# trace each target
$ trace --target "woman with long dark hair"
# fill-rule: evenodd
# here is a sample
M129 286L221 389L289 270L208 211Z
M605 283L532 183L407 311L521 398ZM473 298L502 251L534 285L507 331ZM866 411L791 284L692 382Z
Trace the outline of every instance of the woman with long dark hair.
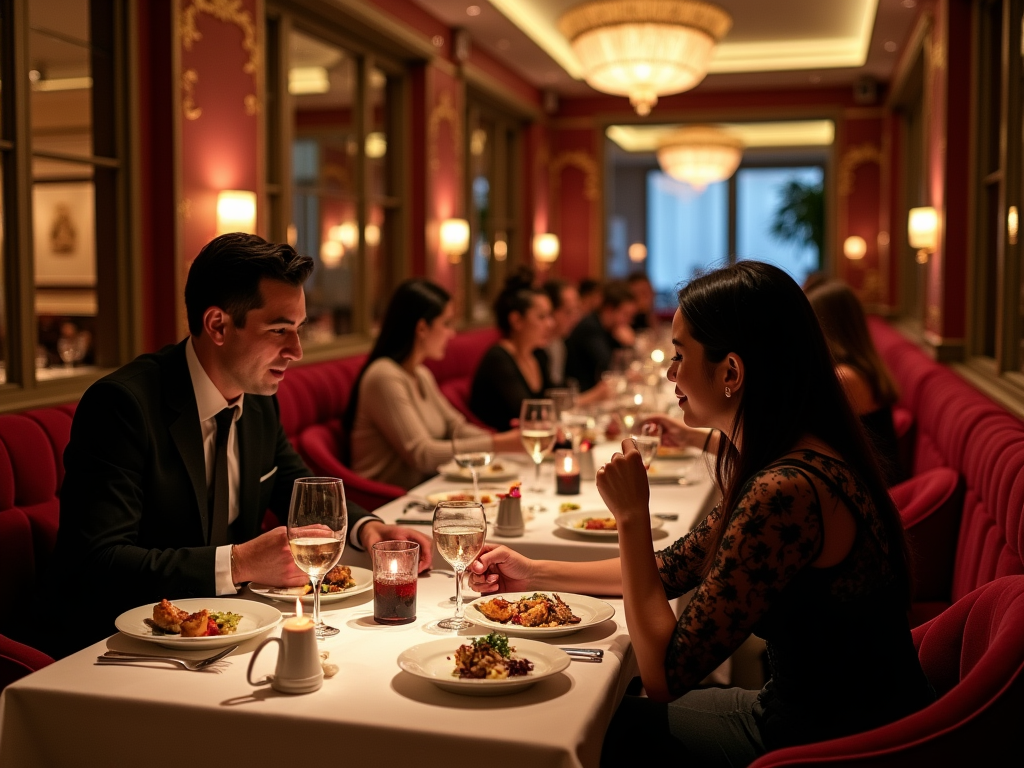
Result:
M545 589L623 595L626 619L647 697L626 696L609 729L602 758L604 765L634 764L648 758L679 755L679 764L743 766L772 749L854 734L896 720L926 705L935 697L918 663L908 624L909 570L900 521L859 423L848 402L812 308L794 281L773 265L744 261L697 278L681 290L672 328L675 353L668 374L687 425L714 429L721 437L715 470L723 501L692 532L665 549L654 553L650 525L648 480L638 453L630 440L597 474L597 487L618 525L620 558L590 563L531 561L502 547L490 549L471 567L477 591ZM753 632L767 641L772 678L761 691L694 688ZM668 600L693 589L695 593L677 621Z
M442 359L449 341L454 335L454 311L449 294L441 287L424 279L414 278L401 283L391 298L378 337L352 389L352 394L343 418L344 433L349 436L349 462L354 470L366 477L410 489L437 472L437 467L453 458L452 436L456 428L478 432L477 450L496 451L521 450L517 431L494 435L466 423L466 418L452 406L440 391L432 374L422 363L427 359Z
M893 422L892 407L899 395L896 385L876 349L871 338L863 308L855 293L845 283L825 279L807 291L808 299L818 318L827 342L836 363L836 371L854 411L866 429L874 447L886 481L890 486L900 481L898 445Z

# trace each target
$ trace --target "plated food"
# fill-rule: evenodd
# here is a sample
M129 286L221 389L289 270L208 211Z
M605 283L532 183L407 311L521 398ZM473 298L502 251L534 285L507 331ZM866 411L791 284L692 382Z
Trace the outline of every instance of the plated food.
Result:
M328 575L332 582L321 585L320 603L323 604L342 600L372 590L372 572L368 569L351 566L336 566ZM297 596L305 604L313 604L312 588L309 584L292 588L279 588L253 582L249 586L250 591L262 597L293 604Z
M550 637L570 634L610 619L616 614L614 608L606 602L588 596L561 592L556 594L564 609L560 609L554 597L555 593L517 592L483 596L471 602L466 608L466 618L478 625L489 630L497 630L513 635ZM520 612L519 623L514 623L510 618L504 619L503 604L524 605L538 596L544 596L547 619L540 619L544 609L538 609L535 614L527 616ZM563 623L558 623L558 615L565 616L565 609L573 619L565 619ZM549 602L555 604L554 617ZM527 610L537 609L535 604ZM483 604L491 604L483 609Z
M577 624L580 620L557 594L534 593L511 602L499 596L477 605L479 611L490 620L503 624L510 623L517 626L530 627L556 627Z
M123 635L175 649L192 648L217 648L239 643L245 640L257 637L277 626L282 619L281 612L271 606L256 601L233 598L187 598L171 602L174 612L164 606L160 612L161 620L171 622L183 611L187 617L207 614L206 630L209 630L209 617L217 615L231 615L223 626L229 631L191 636L179 632L175 634L155 625L154 609L163 606L164 600L160 603L149 603L122 613L115 621L115 626ZM202 629L202 624L196 621L195 626L196 630Z
M694 466L694 461L664 460L659 453L659 458L652 462L648 470L648 480L650 484L674 484L686 479L690 482L695 481L699 475Z
M442 491L430 494L426 497L429 502L435 505L441 501L470 501L479 500L485 509L497 506L500 499L499 494L506 494L509 490L504 487L480 487L478 497L474 497L472 490L462 489Z
M581 505L577 503L573 502L565 502L560 504L559 509L559 513L563 514L581 509Z
M471 651L458 644L465 640L471 648L487 638L446 638L414 646L402 652L397 661L400 668L409 674L426 680L444 690L465 695L492 696L519 692L546 678L562 672L569 666L570 657L558 647L527 639L516 639L514 646L509 646L510 658L514 661L528 661L532 668L524 670L523 674L507 675L493 674L489 677L486 671L504 665L497 660L481 661L484 667L484 677L464 676L455 669L460 652L470 663L477 649ZM478 649L488 656L495 647L489 643L491 650Z
M665 445L663 441L658 447L657 456L660 459L686 459L697 458L701 456L703 452L701 449L690 446L677 446Z
M459 647L454 654L454 667L452 675L464 679L486 679L490 680L524 676L534 669L534 665L530 660L517 656L515 647L510 646L507 635L493 632L484 637L474 638L470 642Z
M556 526L575 533L587 536L612 539L617 538L618 532L615 519L609 514L608 509L598 509L584 510L558 516L554 521ZM664 524L663 519L651 516L651 529L661 528Z
M223 611L213 611L203 608L191 613L175 606L166 598L154 606L152 619L146 621L156 634L171 635L179 635L183 637L201 637L225 635L236 633L241 614Z
M498 460L489 465L478 470L478 479L483 482L494 482L514 479L520 474L521 468L517 463ZM454 462L438 467L438 471L446 480L455 481L467 481L472 482L472 475L469 469L461 467Z

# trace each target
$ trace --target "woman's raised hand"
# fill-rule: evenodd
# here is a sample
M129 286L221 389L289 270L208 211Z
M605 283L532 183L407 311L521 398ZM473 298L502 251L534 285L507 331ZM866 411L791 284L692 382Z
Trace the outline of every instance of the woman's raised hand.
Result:
M678 419L662 414L653 414L644 418L643 423L652 423L660 425L663 429L662 444L672 447L691 447L702 448L707 438L707 430L693 428L686 425L682 419Z
M635 444L630 437L622 441L622 453L615 453L610 461L598 470L596 477L596 485L602 498L616 520L620 530L629 524L641 518L645 521L645 525L649 524L649 507L650 491L647 471Z
M471 589L482 594L494 592L516 592L529 590L533 572L533 561L503 546L486 544L483 552L468 568L469 579Z

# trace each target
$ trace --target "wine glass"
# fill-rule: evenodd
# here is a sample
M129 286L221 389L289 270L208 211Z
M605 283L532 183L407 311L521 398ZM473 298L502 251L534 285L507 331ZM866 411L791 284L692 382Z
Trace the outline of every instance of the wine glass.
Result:
M649 469L659 447L663 430L662 426L656 423L649 422L641 425L639 429L634 431L631 436L641 457L645 469Z
M347 509L342 479L326 477L312 477L295 480L287 524L288 541L296 565L309 575L313 591L313 620L317 637L321 639L338 634L339 630L324 623L320 615L320 582L341 558L345 546L347 530Z
M479 500L479 494L478 477L480 470L490 465L494 457L493 452L480 446L482 442L479 430L474 429L466 423L461 423L455 427L452 434L453 458L457 465L470 471L472 477L474 490L474 499Z
M485 538L486 526L483 505L478 501L440 501L435 508L432 525L434 541L440 554L454 568L456 581L456 611L453 617L441 620L436 625L441 629L460 630L474 625L465 618L462 600L462 588L464 572L482 550Z
M527 399L522 402L520 417L520 436L525 449L535 464L534 487L527 489L534 493L543 493L546 489L540 485L540 467L545 455L553 448L557 431L554 402L550 399ZM546 511L542 505L534 504L528 508L534 512Z
M74 365L76 354L76 348L75 339L63 336L57 339L56 345L58 354L64 365L65 369L71 369Z

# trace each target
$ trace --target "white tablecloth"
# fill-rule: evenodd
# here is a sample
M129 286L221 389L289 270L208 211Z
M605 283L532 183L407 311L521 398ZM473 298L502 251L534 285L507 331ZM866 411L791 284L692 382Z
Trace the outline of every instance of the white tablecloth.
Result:
M355 596L324 616L343 632L321 644L341 671L314 694L290 696L247 685L245 671L258 640L247 641L215 671L193 672L156 666L98 666L94 658L109 648L159 653L161 647L116 635L8 686L0 700L0 765L13 767L125 765L177 768L192 764L227 766L311 765L440 767L471 763L497 768L528 765L532 768L597 766L603 734L628 681L636 672L620 600L609 600L617 611L614 619L548 643L606 649L603 663L573 662L567 670L517 694L490 698L455 695L399 670L395 660L404 649L440 637L424 630L425 624L452 614L453 579L436 574L420 580L416 624L386 628L372 622L372 593ZM273 671L274 649L267 649L257 663L256 677ZM461 643L452 636L453 650Z

